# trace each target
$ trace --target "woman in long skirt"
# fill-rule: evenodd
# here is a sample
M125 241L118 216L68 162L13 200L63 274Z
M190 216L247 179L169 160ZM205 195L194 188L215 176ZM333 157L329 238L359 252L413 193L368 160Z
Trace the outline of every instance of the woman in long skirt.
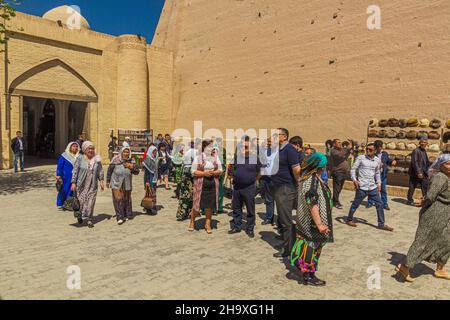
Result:
M322 250L326 243L333 242L332 207L331 193L328 187L321 179L321 175L327 164L327 160L326 156L320 153L315 153L307 158L304 163L302 170L302 176L298 190L298 204L296 220L296 241L292 249L291 256L291 265L297 267L300 271L302 275L302 282L305 285L318 286L323 286L327 283L319 279L316 275Z
M79 224L82 224L86 220L89 228L94 228L93 215L98 189L98 185L100 185L101 191L104 191L104 174L100 156L96 155L95 147L93 143L89 141L85 141L82 145L82 149L83 155L78 157L74 165L72 180L72 185L71 189L75 192L80 204L80 210L74 213L74 214L77 219Z
M176 215L177 221L183 221L189 218L190 214L192 210L193 202L193 176L191 170L193 161L196 157L196 151L195 146L193 142L191 142L190 149L185 152L183 158L182 174L181 179L179 190L178 205L178 209Z
M144 171L144 183L146 188L150 188L151 192L151 198L153 199L151 208L143 208L146 212L153 215L157 214L157 184L159 163L157 147L151 146L148 150L144 158L142 163Z
M450 158L450 154L442 154L432 166L430 171L431 181L427 194L422 204L422 209L420 213L420 219L415 239L409 250L405 261L395 269L407 282L413 282L415 279L410 276L410 269L422 261L438 264L434 276L443 279L450 280L450 274L444 270L450 256Z
M182 177L183 157L184 151L184 145L182 144L178 144L173 148L173 153L170 157L173 167L175 171L174 178L174 182L176 185L175 195L177 199L179 198L180 186L181 181Z
M222 165L218 156L213 147L211 141L204 141L202 145L202 153L195 159L191 169L194 179L193 208L191 215L191 221L188 230L191 232L195 230L195 218L200 215L200 210L204 210L206 218L205 229L208 234L212 234L212 228L211 224L213 209L218 210L219 177L222 173Z
M57 199L57 207L61 210L66 200L72 192L71 187L72 176L74 163L79 155L80 148L76 142L70 142L65 151L61 156L58 161L56 173L56 181L62 184L61 189L58 194Z
M132 189L132 175L139 175L139 170L135 161L131 156L131 149L128 147L123 147L120 151L118 155L113 158L109 166L107 176L107 186L112 189L112 194L114 207L118 224L121 225L126 221L131 218L133 214L132 207L132 201L131 197Z

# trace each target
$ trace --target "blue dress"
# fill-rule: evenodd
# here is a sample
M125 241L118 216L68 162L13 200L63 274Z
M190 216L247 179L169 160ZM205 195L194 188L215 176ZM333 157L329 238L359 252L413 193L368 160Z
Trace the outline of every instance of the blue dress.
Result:
M64 156L61 156L58 161L56 175L62 178L63 186L62 185L62 190L58 193L57 200L57 205L58 207L62 207L65 201L70 194L71 192L71 185L73 166L71 162L67 160Z

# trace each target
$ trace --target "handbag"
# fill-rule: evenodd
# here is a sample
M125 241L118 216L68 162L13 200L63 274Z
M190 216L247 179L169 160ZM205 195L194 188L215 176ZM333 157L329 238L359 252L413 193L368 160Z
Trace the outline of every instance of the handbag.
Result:
M56 189L58 193L62 191L63 184L61 180L58 180L55 185Z
M147 210L149 210L154 209L155 205L153 198L152 191L150 187L151 186L146 185L145 188L145 195L141 203L141 207L142 207Z
M63 209L67 211L69 211L78 212L80 209L80 204L75 192L73 192L66 200L63 205Z
M224 197L228 199L232 199L233 190L232 183L227 171L226 177L225 175L224 180L224 184L223 188L224 192Z

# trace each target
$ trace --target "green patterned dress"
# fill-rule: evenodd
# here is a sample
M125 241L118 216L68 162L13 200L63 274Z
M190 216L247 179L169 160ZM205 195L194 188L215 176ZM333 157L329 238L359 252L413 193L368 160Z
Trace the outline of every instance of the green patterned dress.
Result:
M423 209L422 208L419 224L416 233L415 239L408 252L405 264L410 268L423 261L431 263L438 263L444 265L448 262L450 255L450 191L449 187L450 183L450 178L442 172L438 172L432 179L427 192Z
M315 272L318 270L319 261L322 250L326 243L334 241L333 233L332 214L332 202L331 191L315 173L314 175L301 182L298 191L298 205L296 219L296 241L292 249L290 261L292 266L296 266L302 273ZM317 228L311 214L311 207L318 204L320 217L323 224L327 226L332 231L327 235L321 234Z

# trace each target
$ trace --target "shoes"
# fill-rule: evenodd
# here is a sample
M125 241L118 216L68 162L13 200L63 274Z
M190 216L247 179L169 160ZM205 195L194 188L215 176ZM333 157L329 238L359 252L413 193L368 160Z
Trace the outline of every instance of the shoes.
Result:
M340 210L344 208L343 207L341 204L335 204L334 206L335 208Z
M81 224L79 225L83 224L83 219L80 217L78 217L77 220L78 224Z
M407 203L406 204L410 206L415 206L415 205L414 201L407 201Z
M265 225L270 225L273 223L270 221L264 221L260 224Z
M435 277L438 278L443 279L450 280L450 275L447 271L443 270L436 270L434 274Z
M289 254L283 251L282 251L275 253L273 256L273 257L278 258L284 258L289 256Z
M88 221L88 228L94 228L94 223L93 225L92 221Z
M410 276L409 269L404 266L405 265L399 264L395 269L395 271L399 273L404 279L405 281L410 282L414 282L415 279Z
M389 206L387 204L384 208L384 210L389 211L391 210Z
M248 231L246 232L249 238L253 239L255 236L254 231Z
M369 202L366 206L366 209L371 209L369 208L373 207L373 204L369 204Z
M326 285L326 281L321 280L315 276L315 273L304 273L302 282L304 285L313 286L324 286Z
M350 220L349 220L345 223L349 226L355 228L357 227L357 225L354 221Z
M119 224L117 225L122 225L124 222L122 219L120 221L119 219L117 223Z
M382 226L384 227L379 227L380 230L382 230L390 232L391 232L395 230L387 225Z
M241 232L241 230L233 229L232 229L228 231L228 234L233 235L231 234L236 234Z

